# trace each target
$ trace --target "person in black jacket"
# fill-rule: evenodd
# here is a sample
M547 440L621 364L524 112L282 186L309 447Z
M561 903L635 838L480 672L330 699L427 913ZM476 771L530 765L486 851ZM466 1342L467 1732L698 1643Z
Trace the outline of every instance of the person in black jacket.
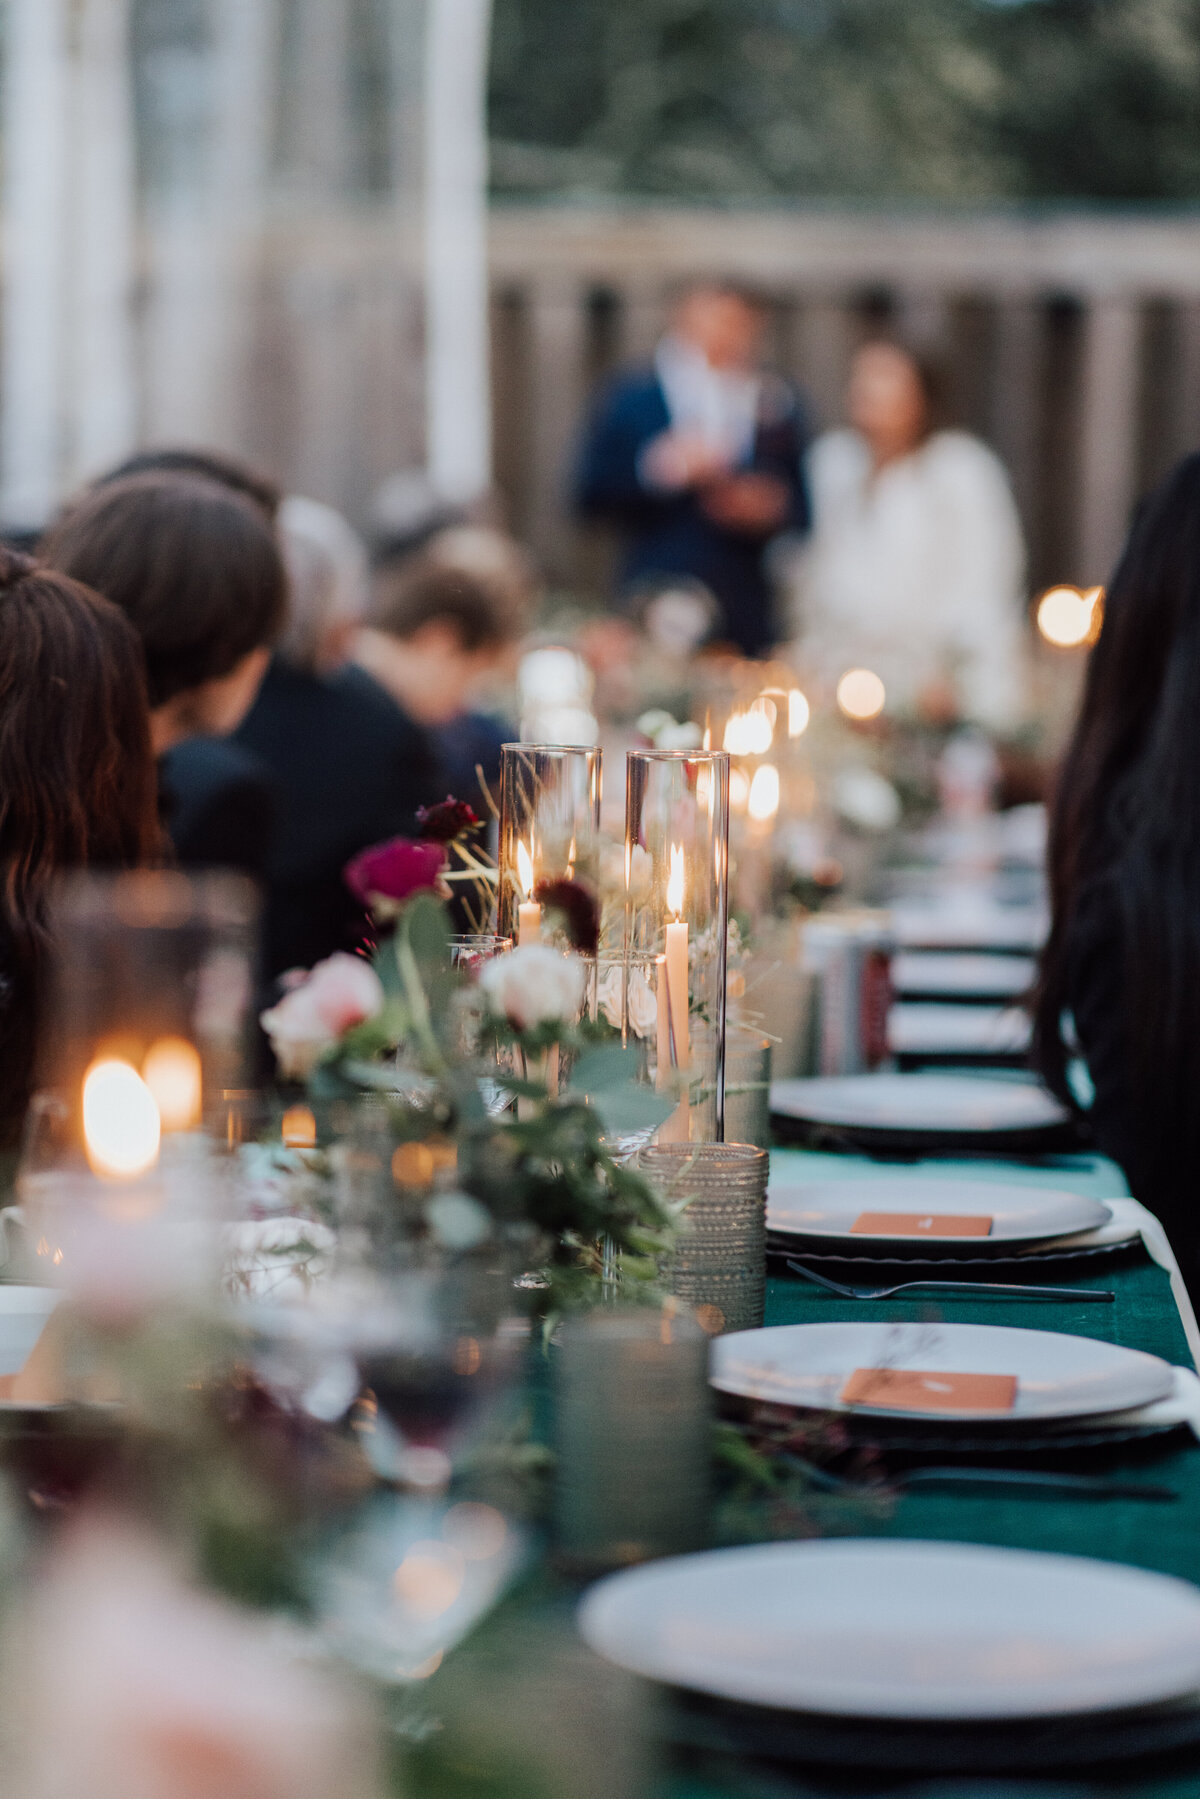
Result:
M802 463L809 433L798 396L787 381L758 367L767 314L753 296L727 285L705 284L683 296L651 367L620 376L602 393L584 434L575 495L581 515L613 525L626 541L622 581L627 589L682 576L699 582L714 596L722 616L717 633L751 656L763 655L777 639L765 551L779 533L807 531L811 514Z
M1053 918L1043 962L1035 1023L1035 1061L1054 1092L1074 1104L1068 1073L1073 1054L1082 1053L1095 1094L1088 1114L1097 1146L1120 1162L1134 1195L1162 1219L1194 1297L1200 1293L1200 454L1180 463L1141 508L1107 594L1098 642L1091 656L1079 717L1061 774L1051 825L1050 866Z
M272 773L244 750L226 741L251 707L266 670L271 645L283 627L287 609L287 578L274 531L255 501L210 478L186 472L147 472L99 482L72 502L48 534L43 553L52 566L105 594L128 616L141 638L146 665L153 742L159 765L161 811L177 859L183 866L224 866L262 877L270 844L277 802Z
M365 671L344 661L369 599L367 557L350 525L330 507L291 496L280 507L277 519L292 588L289 622L254 705L236 735L235 748L250 753L270 770L280 799L277 831L266 866L267 900L264 923L264 972L268 979L360 945L370 928L368 918L344 881L344 867L360 850L415 829L417 809L445 797L444 779L432 740Z

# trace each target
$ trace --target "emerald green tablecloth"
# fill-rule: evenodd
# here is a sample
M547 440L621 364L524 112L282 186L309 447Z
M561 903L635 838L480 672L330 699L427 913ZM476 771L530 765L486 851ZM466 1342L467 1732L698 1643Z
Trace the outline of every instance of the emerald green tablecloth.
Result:
M1125 1562L1200 1581L1200 1446L1189 1443L1154 1461L1151 1478L1177 1489L1180 1499L1169 1504L941 1492L905 1494L887 1520L869 1528L870 1534L987 1543L1083 1555ZM778 1777L754 1766L710 1759L702 1767L678 1768L659 1786L655 1799L832 1799L851 1794L864 1799L1101 1799L1200 1799L1200 1765L1186 1774L1136 1779L1117 1772L1103 1782L1028 1778L881 1781L874 1777L811 1778L792 1770ZM1067 1283L1116 1289L1116 1303L1091 1305L937 1297L936 1314L952 1321L995 1322L1090 1335L1155 1353L1176 1364L1192 1365L1167 1273L1143 1257L1119 1267L1100 1262L1093 1273L1071 1274ZM1069 1157L1050 1165L940 1161L903 1165L904 1174L952 1175L1066 1188L1103 1199L1127 1193L1119 1170L1101 1158ZM867 1309L784 1275L768 1281L767 1324L863 1319ZM890 1166L858 1158L787 1149L772 1153L773 1180L832 1179L888 1174ZM931 1296L871 1304L870 1318L889 1321L932 1315Z

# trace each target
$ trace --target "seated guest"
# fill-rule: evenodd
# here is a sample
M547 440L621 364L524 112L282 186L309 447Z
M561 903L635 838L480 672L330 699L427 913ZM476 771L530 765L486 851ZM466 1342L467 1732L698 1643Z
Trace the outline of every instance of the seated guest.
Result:
M279 510L279 528L290 579L290 621L254 705L237 734L236 742L270 769L280 800L276 835L266 864L267 905L264 929L264 971L270 978L358 945L368 930L368 918L343 881L344 865L363 848L414 830L416 809L445 797L444 777L430 739L361 668L343 663L370 596L366 552L348 523L334 510L307 499L287 498Z
M505 568L465 542L476 535L466 530L435 539L420 556L379 571L367 625L355 638L356 662L382 685L407 715L436 736L448 788L456 797L483 808L477 768L491 788L499 779L500 745L515 735L510 728L476 707L477 690L519 638L526 621L525 603L513 579L518 564L511 560ZM530 574L522 553L522 580Z
M32 1088L36 1024L51 950L48 928L48 895L61 871L88 867L125 868L150 860L159 852L154 771L142 654L135 631L117 608L76 582L41 568L25 557L0 548L0 1151L16 1148Z
M146 660L154 750L159 759L160 799L165 823L180 864L229 866L262 877L273 825L276 800L269 772L246 751L223 741L242 722L257 693L287 610L287 578L274 533L257 504L217 481L189 474L147 472L97 484L74 501L46 538L45 555L51 565L101 591L127 614L141 637Z
M1079 718L1064 763L1052 817L1049 859L1054 920L1043 960L1035 1026L1035 1060L1053 1090L1069 1103L1068 1066L1073 1054L1082 1053L1094 1092L1089 1119L1097 1146L1121 1164L1134 1194L1163 1220L1193 1295L1200 1298L1200 1208L1197 1204L1197 1170L1200 1166L1200 701L1200 454L1180 464L1141 508L1108 592L1099 640L1091 655Z

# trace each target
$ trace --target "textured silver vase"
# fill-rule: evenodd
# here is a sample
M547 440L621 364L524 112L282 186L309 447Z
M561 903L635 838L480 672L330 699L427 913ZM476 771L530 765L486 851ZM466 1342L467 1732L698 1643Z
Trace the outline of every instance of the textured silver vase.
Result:
M753 1144L657 1144L641 1153L641 1170L673 1209L680 1209L679 1232L667 1271L671 1292L691 1306L710 1335L759 1327L763 1322L765 1290L767 1153Z

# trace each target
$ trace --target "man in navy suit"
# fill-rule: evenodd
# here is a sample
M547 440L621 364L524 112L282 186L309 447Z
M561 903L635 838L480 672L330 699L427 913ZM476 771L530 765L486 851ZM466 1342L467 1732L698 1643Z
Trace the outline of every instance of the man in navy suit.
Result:
M724 616L716 632L753 657L765 653L776 639L765 551L781 532L806 532L811 517L802 466L808 431L799 398L787 381L758 367L766 318L762 305L734 286L705 284L685 294L649 369L618 377L601 396L586 430L577 481L577 502L581 515L615 525L627 543L621 579L625 590L680 576L700 581L713 594Z

